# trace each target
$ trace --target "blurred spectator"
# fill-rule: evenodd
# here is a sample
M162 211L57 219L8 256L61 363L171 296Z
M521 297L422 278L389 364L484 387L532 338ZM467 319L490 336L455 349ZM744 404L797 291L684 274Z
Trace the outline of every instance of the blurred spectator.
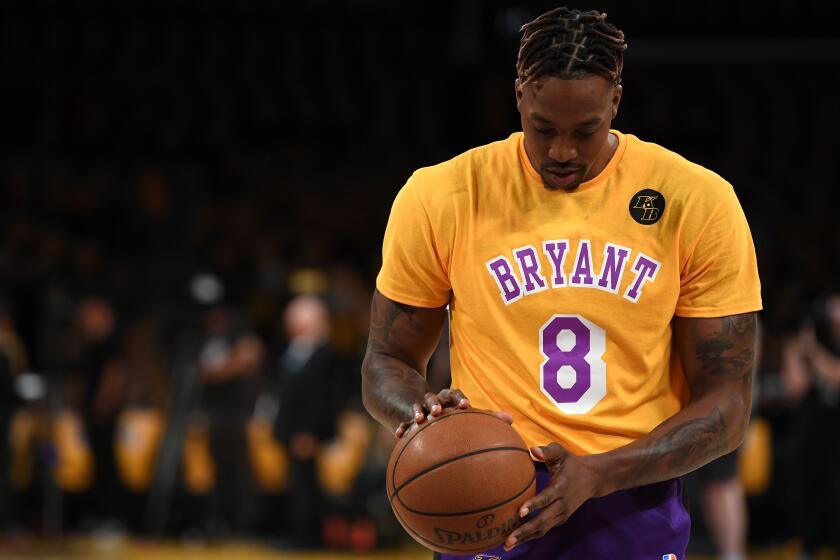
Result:
M117 472L114 447L116 419L124 403L126 382L125 372L120 359L117 333L118 319L113 305L106 298L95 296L82 299L77 305L72 330L68 339L67 355L70 374L68 381L66 404L71 410L81 414L83 426L94 460L95 485L93 485L90 508L87 512L87 523L106 529L119 529L121 516L120 499L122 488Z
M324 518L325 499L317 478L316 459L324 442L332 438L335 432L338 415L348 396L340 393L346 385L340 377L356 374L342 369L330 343L330 322L327 308L324 302L316 296L304 295L291 300L284 313L283 322L288 343L274 368L279 388L279 410L276 422L277 439L290 451L290 481L286 499L289 528L295 546L307 548L316 547L322 543L321 531Z
M122 507L124 517L131 529L135 531L141 530L146 500L153 480L160 443L164 432L169 389L167 359L161 338L160 327L155 318L147 316L127 326L121 341L121 354L126 377L125 404L117 419L115 450L120 479L128 494Z
M840 448L831 441L840 426L840 295L835 294L816 303L811 314L797 337L788 340L785 346L785 367L783 371L788 392L798 403L793 430L796 448L793 457L794 502L792 506L792 517L802 548L799 560L809 560L815 557L821 546L832 546L836 555L840 550L840 476Z
M264 347L262 341L252 330L243 316L233 306L217 304L205 311L201 317L202 338L198 356L198 376L202 385L201 408L205 415L210 454L215 467L215 483L210 499L208 529L214 538L232 532L240 532L247 529L252 508L251 496L253 491L249 469L246 436L247 423L254 408L256 393L255 377L259 372L263 359Z

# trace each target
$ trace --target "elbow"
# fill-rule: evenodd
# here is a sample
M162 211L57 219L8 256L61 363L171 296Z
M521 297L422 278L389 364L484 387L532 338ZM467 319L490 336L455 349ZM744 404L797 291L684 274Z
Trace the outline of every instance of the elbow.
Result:
M370 377L371 357L369 352L366 354L361 367L361 389L363 406L370 416L376 418L376 411L375 400L372 389L372 385L369 378Z
M747 433L746 425L742 426L739 425L737 429L732 433L730 439L731 443L729 447L724 454L727 454L740 448L744 441Z
M743 443L747 434L751 416L751 397L741 399L737 399L734 409L731 424L732 428L729 439L730 445L726 452L729 453L739 448Z
M362 402L365 409L370 416L376 418L374 412L375 410L372 397L363 377L362 384Z

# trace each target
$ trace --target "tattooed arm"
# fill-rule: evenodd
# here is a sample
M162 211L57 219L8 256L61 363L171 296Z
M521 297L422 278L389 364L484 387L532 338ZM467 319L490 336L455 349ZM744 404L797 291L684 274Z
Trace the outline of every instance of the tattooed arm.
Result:
M537 458L545 461L552 474L552 482L544 491L524 503L520 515L539 509L540 513L511 534L505 544L508 549L528 539L540 537L551 528L564 522L587 499L608 494L620 490L670 479L686 474L735 449L743 439L749 419L751 404L751 390L757 343L757 321L755 312L719 318L674 318L674 344L679 354L690 390L690 401L682 410L658 426L648 435L630 444L610 452L582 457L571 454L556 443L531 450Z
M377 290L372 301L370 331L366 353L362 368L362 390L364 404L369 413L383 425L396 431L399 438L412 422L423 423L427 414L438 415L445 406L467 407L469 402L459 391L446 389L437 394L431 393L425 378L427 364L439 340L446 313L445 308L425 308L409 306L389 299Z
M649 483L683 475L737 448L744 438L751 410L751 392L758 336L756 313L709 319L674 318L675 344L681 360L690 391L690 403L680 412L659 426L648 436L624 448L626 455L622 460L622 467L613 472L615 476L605 493L620 489Z

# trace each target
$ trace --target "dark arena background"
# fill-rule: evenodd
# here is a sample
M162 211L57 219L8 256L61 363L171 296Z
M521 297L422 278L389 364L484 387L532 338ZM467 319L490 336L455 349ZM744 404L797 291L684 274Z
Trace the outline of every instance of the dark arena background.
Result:
M383 232L393 197L412 171L519 130L513 84L520 25L557 3L466 0L443 2L210 0L202 2L4 2L0 8L0 143L0 558L431 558L408 539L392 517L384 492L384 470L394 438L369 418L361 406L359 371ZM654 1L571 3L571 7L603 10L627 36L623 99L614 127L676 151L732 181L751 225L763 286L763 347L755 393L752 425L733 480L746 494L748 558L804 558L803 538L818 542L817 558L838 558L840 484L840 273L838 98L840 87L840 22L835 2L682 2ZM713 534L720 506L711 505L716 479L698 474L685 480L694 523L689 558L716 558ZM436 388L447 385L448 366L444 343L429 374ZM312 357L312 343L326 337L332 344Z

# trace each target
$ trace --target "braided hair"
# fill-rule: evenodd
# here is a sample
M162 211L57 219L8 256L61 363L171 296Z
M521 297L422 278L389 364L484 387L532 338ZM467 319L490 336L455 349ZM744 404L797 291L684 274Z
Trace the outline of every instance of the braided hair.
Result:
M600 75L616 85L620 84L623 65L623 52L627 47L623 32L606 21L607 14L593 10L583 11L559 7L543 14L523 26L516 67L518 78L521 84L547 76L565 79L575 79L590 75Z

